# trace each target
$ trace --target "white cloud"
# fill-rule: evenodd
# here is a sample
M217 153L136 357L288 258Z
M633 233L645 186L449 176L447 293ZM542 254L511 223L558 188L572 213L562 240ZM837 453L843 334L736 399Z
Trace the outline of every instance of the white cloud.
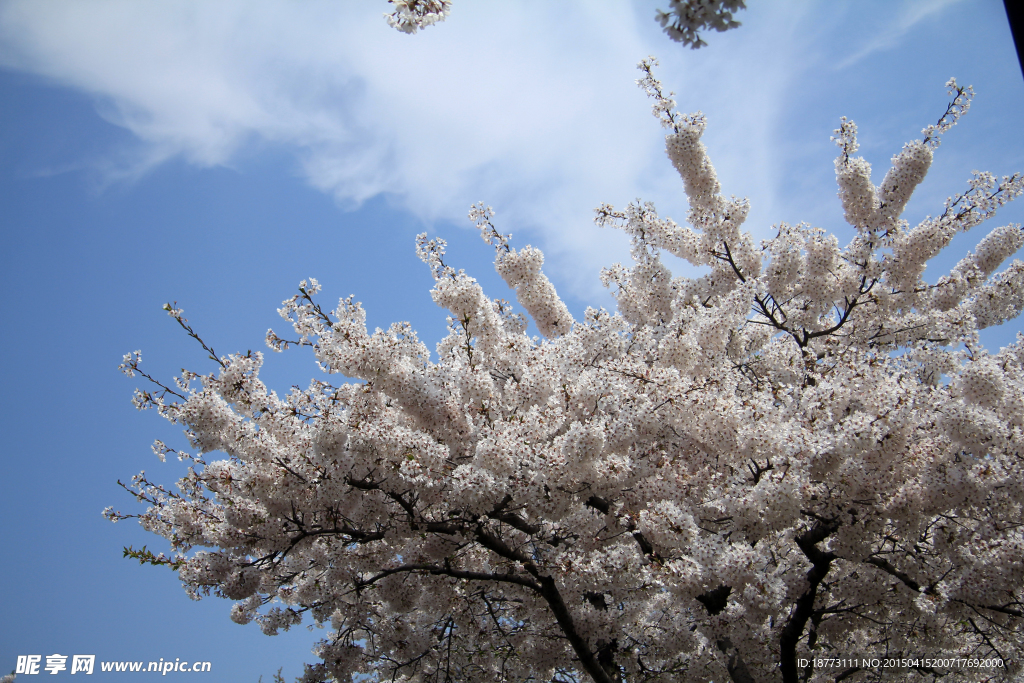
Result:
M896 16L880 25L870 39L851 54L837 64L837 68L846 68L877 52L890 50L898 46L903 37L925 20L937 17L943 13L946 9L963 0L913 0L896 9Z
M0 5L0 64L35 73L93 95L103 118L132 132L141 144L130 153L112 154L105 162L110 177L132 177L177 156L199 166L232 165L249 148L272 144L290 151L308 182L349 205L383 193L425 220L450 220L464 225L467 206L481 199L497 208L499 227L542 244L575 294L593 294L596 269L616 258L626 258L623 238L592 227L592 209L604 201L621 205L639 197L655 200L662 212L683 219L686 205L679 182L663 156L662 135L634 81L638 60L654 52L662 59L660 75L685 112L702 108L711 121L706 138L726 192L752 197L751 225L768 227L779 188L777 121L787 103L787 84L809 67L805 56L818 37L807 30L809 6L799 3L752 3L739 30L709 36L710 47L693 52L667 40L653 20L655 5L593 2L457 2L449 20L412 36L398 33L384 23L385 3L306 0L302 3L187 0L141 3L134 0L97 0L60 4L13 0Z

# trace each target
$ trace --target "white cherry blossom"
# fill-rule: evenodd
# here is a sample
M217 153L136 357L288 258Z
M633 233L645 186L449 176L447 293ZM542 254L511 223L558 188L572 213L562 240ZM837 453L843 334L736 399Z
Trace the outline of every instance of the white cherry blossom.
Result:
M394 10L389 14L385 13L384 17L390 26L404 33L413 34L419 30L445 20L451 11L452 0L387 0L394 5Z
M668 12L657 10L656 19L670 38L692 48L697 49L708 44L699 36L699 31L710 29L721 32L738 27L741 24L732 17L735 12L746 8L745 0L670 0Z
M272 350L308 346L325 375L281 397L260 381L261 353L220 356L194 331L176 304L165 309L215 362L214 372L162 382L144 372L139 351L124 356L123 372L150 381L133 399L186 429L189 453L155 442L154 453L190 461L188 474L169 489L140 474L126 488L149 507L138 515L105 510L112 521L131 517L170 542L169 554L126 548L129 557L174 569L191 596L216 595L233 601L230 618L272 634L309 622L329 629L302 681L350 681L355 673L393 681L653 681L998 680L1021 672L1024 642L1024 338L994 354L979 346L977 330L1015 318L1024 308L1024 263L1009 260L1024 244L1020 225L998 226L934 285L922 278L928 263L957 233L976 228L1024 190L1024 178L978 173L934 215L911 228L900 216L944 135L967 109L971 91L949 82L953 102L936 124L897 153L879 186L857 153L856 126L843 118L836 133L839 198L855 236L846 245L814 226L779 224L760 245L743 228L748 202L724 195L702 138L704 115L679 115L645 60L641 82L668 133L665 148L691 202L686 226L659 216L652 203L597 209L597 221L631 236L633 263L608 267L602 277L618 299L617 312L591 308L575 320L543 270L543 254L497 230L492 209L478 203L469 214L496 253L495 266L543 337L530 337L524 317L445 261L445 241L419 235L416 250L434 276L432 298L448 315L448 333L432 353L406 322L370 332L362 306L351 296L326 310L317 280L305 281L279 311L293 331L266 336ZM1002 668L919 663L892 669L814 667L815 658L976 658ZM660 257L664 251L705 269L700 277L675 276Z

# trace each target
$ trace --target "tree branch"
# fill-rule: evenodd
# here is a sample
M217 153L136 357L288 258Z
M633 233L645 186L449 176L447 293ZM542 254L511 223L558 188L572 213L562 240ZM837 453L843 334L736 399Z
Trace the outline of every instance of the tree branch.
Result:
M797 545L813 566L805 576L810 587L797 600L794 609L780 637L780 667L784 683L798 683L798 675L796 649L807 622L811 616L818 588L830 569L832 561L837 557L832 553L819 550L815 545L824 540L839 528L838 520L824 523L819 522L813 527L796 538Z

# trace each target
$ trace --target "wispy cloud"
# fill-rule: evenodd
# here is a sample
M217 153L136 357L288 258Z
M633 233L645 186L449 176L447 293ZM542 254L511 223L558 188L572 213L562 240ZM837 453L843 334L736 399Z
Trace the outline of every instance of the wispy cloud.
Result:
M385 3L314 0L298 3L186 0L156 3L110 0L58 4L11 0L0 5L0 64L39 75L93 95L101 117L132 132L138 144L130 150L115 150L101 163L107 179L133 178L170 159L180 158L201 167L236 164L250 151L266 145L286 150L307 182L351 206L381 194L428 221L464 221L468 205L481 199L495 206L502 227L541 244L562 264L576 293L592 290L598 267L626 255L624 238L592 227L591 210L602 202L625 203L638 197L657 198L662 212L681 219L687 207L676 176L665 160L661 135L634 80L636 61L654 52L662 58L661 76L685 111L703 109L711 121L706 137L726 192L752 196L752 224L766 225L779 183L772 130L786 100L787 82L799 76L809 38L800 27L807 10L795 2L774 13L749 11L740 30L710 36L711 47L694 53L666 40L653 20L653 5L577 2L457 3L449 20L413 36L397 33L382 20Z
M895 18L876 29L858 49L837 64L837 68L845 68L857 63L872 54L895 48L903 37L924 21L938 17L950 7L963 0L916 0L900 7Z

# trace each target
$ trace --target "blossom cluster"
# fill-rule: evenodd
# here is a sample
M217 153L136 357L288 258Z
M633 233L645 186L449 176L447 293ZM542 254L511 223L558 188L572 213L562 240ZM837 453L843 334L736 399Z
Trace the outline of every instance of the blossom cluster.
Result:
M266 337L272 350L308 346L326 376L281 397L261 382L262 353L218 357L171 304L167 311L218 365L211 374L184 373L172 386L143 373L138 352L125 356L123 371L156 384L134 400L185 427L193 456L156 442L157 455L176 454L193 465L172 490L139 475L128 488L149 507L138 515L106 511L111 520L133 517L170 542L170 556L126 548L130 557L174 569L192 597L214 594L233 601L230 618L274 634L307 620L330 629L302 681L350 681L354 673L396 681L825 681L859 674L797 666L823 652L897 658L933 652L953 657L1002 659L1011 675L1024 665L1024 338L994 354L978 345L978 330L1014 318L1024 309L1024 263L1004 264L1024 243L1020 225L999 226L934 285L922 279L927 264L957 233L976 227L1024 190L1022 177L976 174L939 214L912 227L900 216L927 171L939 138L967 107L962 88L940 122L897 154L879 186L857 152L856 125L844 119L836 132L839 197L854 234L848 244L808 224L774 226L775 237L758 243L743 228L749 204L723 194L704 142L704 115L679 115L645 60L640 84L655 100L655 114L669 130L665 149L691 203L685 226L660 216L650 202L597 209L597 223L622 229L632 240L632 265L612 265L601 276L617 298L616 312L591 308L577 321L558 296L536 247L515 248L481 203L469 215L496 253L495 267L543 336L529 336L524 317L445 261L445 241L418 236L417 251L434 276L432 298L448 314L448 332L432 353L406 322L370 332L362 306L349 296L328 312L319 304L320 283L310 279L279 309L294 331ZM993 673L977 668L921 672L948 680L990 680ZM675 276L661 258L665 251L704 269L700 277ZM900 681L919 672L870 671Z
M655 18L670 38L696 50L708 44L700 38L699 31L710 29L721 32L738 27L741 24L732 17L735 12L746 8L745 0L670 0L669 12L658 10Z
M404 33L413 34L422 29L446 19L451 10L451 0L388 0L388 2L394 4L395 8L390 14L385 13L385 19L390 26Z

